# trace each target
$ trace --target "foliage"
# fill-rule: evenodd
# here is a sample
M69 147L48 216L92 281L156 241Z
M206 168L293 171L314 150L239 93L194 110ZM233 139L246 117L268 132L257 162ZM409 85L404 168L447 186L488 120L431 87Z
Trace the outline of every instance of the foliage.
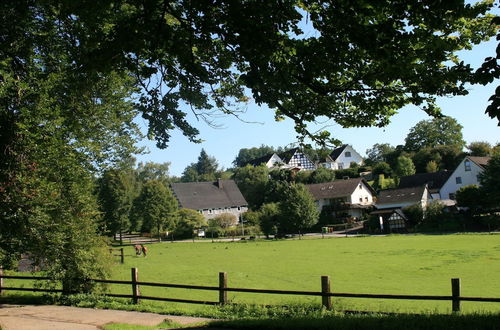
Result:
M70 1L40 2L29 4L5 0L1 6L2 22L16 21L15 27L5 23L2 27L6 44L12 45L7 54L6 65L17 66L20 51L53 49L47 46L57 44L59 53L82 74L93 73L84 79L73 80L90 85L110 71L128 68L136 79L135 86L140 87L138 107L149 124L148 136L156 138L158 146L165 147L169 142L172 129L179 128L189 139L199 142L197 129L188 121L183 105L197 117L213 124L214 110L238 115L237 103L248 102L250 94L258 105L265 104L276 111L277 120L286 116L293 119L297 133L319 139L329 138L328 132L309 133L306 125L322 115L346 127L388 125L390 117L406 104L415 104L431 115L439 115L434 96L467 95L466 83L491 83L496 73L492 57L476 75L469 65L459 60L456 53L489 38L496 33L496 24L492 24L493 16L486 13L493 7L493 2L480 2L473 5L456 2L423 3L419 1L397 0L367 4L363 2L339 1L333 6L318 1L269 3L224 1L217 6L201 3L149 1L145 4L132 1L116 2L105 0L79 6ZM306 15L311 28L306 29L301 22ZM44 29L58 32L48 34Z
M333 171L335 175L335 179L344 179L345 177L352 178L356 178L360 176L358 172L358 168L356 167L351 168L341 169Z
M383 144L375 143L372 148L366 150L367 157L365 160L366 163L370 165L374 165L374 164L382 162L387 162L388 160L386 156L395 151L394 147L387 143L381 143Z
M210 226L215 227L219 227L223 229L226 229L233 226L237 225L238 221L238 219L234 214L228 213L223 213L209 220L209 222Z
M310 228L318 222L319 214L313 197L308 190L303 184L294 184L292 183L284 190L280 200L279 207L280 212L278 218L279 225L278 228L278 232L283 233L291 233L302 232L306 229Z
M279 221L280 207L278 203L268 203L261 206L259 213L259 220L261 229L263 233L267 236L271 235L271 234L275 235L278 231Z
M263 165L254 167L255 166L247 165L236 169L235 170L233 178L248 204L251 209L255 210L259 208L264 202L266 186L269 180L269 171L267 167Z
M460 147L452 146L441 145L436 147L426 147L419 150L413 154L412 159L416 168L416 173L422 173L426 172L428 163L431 162L435 162L440 170L446 170L453 171L456 167L461 161L463 159L464 155Z
M475 185L470 185L459 188L456 193L456 197L457 205L461 207L467 207L472 214L474 214L478 211L482 209L485 201L485 197L482 193L482 191L479 186Z
M479 156L481 157L488 156L492 153L492 149L493 149L490 143L485 141L474 141L476 142L471 142L467 147L470 156Z
M177 220L174 231L175 238L191 238L196 230L207 226L208 224L203 215L198 212L194 210L181 208L176 215Z
M311 173L310 179L308 183L314 184L315 183L322 183L327 182L334 181L336 174L336 172L326 168L320 167Z
M140 162L138 165L136 170L138 179L140 182L145 183L151 180L156 180L161 181L164 185L168 185L170 181L169 175L169 171L170 163L168 162L162 163L148 162L144 163Z
M141 231L152 233L154 230L159 236L163 230L172 230L176 227L175 218L175 214L178 207L178 203L170 189L166 187L161 181L155 180L151 180L143 185L140 195L138 196L134 206L140 211L134 213L141 218L142 227Z
M103 211L103 232L113 234L120 233L131 228L130 216L133 200L138 196L136 177L131 169L125 170L111 169L104 172L102 176L99 180L99 188L98 193L101 210Z
M432 160L428 162L425 169L426 171L424 172L429 173L434 173L438 171L439 169L439 167L436 161Z
M256 211L247 211L241 215L244 223L249 226L258 226L260 223L260 212Z
M239 150L238 154L233 162L234 166L239 167L244 167L248 162L276 152L274 148L266 145L262 145L259 147L247 148L243 148Z
M395 174L400 177L405 176L407 176L415 174L415 167L411 159L407 157L403 156L399 156L397 160L397 165L395 170Z
M479 175L480 182L482 187L481 188L485 197L484 202L490 207L494 208L498 208L500 204L500 177L498 174L500 170L500 153L493 155L489 161L483 172Z
M204 149L202 149L196 163L192 163L186 167L181 178L182 182L195 182L214 181L218 178L220 178L220 172L218 169L218 164L215 158L208 155Z
M392 170L389 164L385 162L380 162L373 166L372 172L374 176L383 175L386 177L390 177L392 174Z
M433 148L440 145L455 146L460 149L466 145L461 132L462 127L454 118L443 116L445 117L436 118L429 120L425 120L418 122L415 126L411 128L405 140L405 149L408 151L417 151L426 147Z

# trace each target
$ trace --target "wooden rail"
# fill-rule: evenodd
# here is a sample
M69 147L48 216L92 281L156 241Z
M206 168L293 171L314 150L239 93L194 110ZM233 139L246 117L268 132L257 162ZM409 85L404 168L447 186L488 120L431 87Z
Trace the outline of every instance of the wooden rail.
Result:
M331 284L329 276L321 276L321 291L274 290L270 289L232 288L228 286L228 275L224 272L219 273L219 286L213 286L189 285L149 282L145 282L139 281L138 272L137 268L131 268L131 281L92 279L91 282L100 283L126 285L131 286L131 294L106 294L106 296L112 297L132 299L133 303L137 303L141 300L152 300L184 303L214 305L223 305L228 303L227 293L232 292L288 295L318 296L322 298L322 306L328 310L333 308L332 301L332 297L382 299L421 300L452 301L452 312L461 312L461 301L490 302L500 302L500 298L478 297L464 297L460 295L460 279L456 278L451 279L451 295L421 295L387 294L345 293L331 292ZM142 286L186 289L199 290L218 291L219 295L218 301L206 301L172 298L148 296L141 295L140 290ZM0 268L0 295L7 290L23 291L46 292L55 292L59 293L63 290L53 289L27 288L5 286L4 279L33 280L49 280L49 277L6 275L5 276Z

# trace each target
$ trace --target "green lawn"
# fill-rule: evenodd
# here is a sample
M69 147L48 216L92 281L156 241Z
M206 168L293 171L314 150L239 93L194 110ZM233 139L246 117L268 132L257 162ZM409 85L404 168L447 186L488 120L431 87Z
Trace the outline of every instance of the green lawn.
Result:
M217 286L218 282L218 272L228 272L228 283L230 287L294 290L320 291L320 275L330 275L332 283L332 290L336 292L435 295L451 295L451 278L456 277L462 278L462 296L500 297L500 235L429 235L316 239L312 240L298 240L210 243L166 243L150 245L148 258L135 257L132 247L126 247L125 265L116 265L114 279L130 280L130 267L138 267L140 281ZM452 302L333 298L338 309L357 310L413 312L450 312ZM320 297L268 295L245 293L229 293L230 300L236 303L285 304L305 303L320 304ZM143 287L140 292L144 295L216 301L219 293L213 291L149 288ZM466 312L479 311L500 311L500 303L470 303L462 302L462 310ZM196 305L175 304L177 309L193 311L204 307ZM130 293L130 288L119 288L115 286L113 292ZM144 302L148 304L159 304L156 302Z

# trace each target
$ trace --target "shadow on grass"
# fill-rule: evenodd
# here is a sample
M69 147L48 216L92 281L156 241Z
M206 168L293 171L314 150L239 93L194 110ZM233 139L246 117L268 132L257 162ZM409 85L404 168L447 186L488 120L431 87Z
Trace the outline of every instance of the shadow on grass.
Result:
M434 314L420 315L410 315L406 314L394 315L367 314L361 315L350 315L342 314L331 316L327 316L320 318L286 318L246 320L217 321L211 322L206 326L198 329L288 329L423 329L457 329L461 330L482 329L500 329L500 313L498 314L445 315Z

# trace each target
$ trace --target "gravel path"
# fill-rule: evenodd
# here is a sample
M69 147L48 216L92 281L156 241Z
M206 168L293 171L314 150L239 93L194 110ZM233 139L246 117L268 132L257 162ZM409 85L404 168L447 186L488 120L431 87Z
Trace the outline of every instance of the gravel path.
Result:
M180 324L187 325L211 320L211 319L180 316L166 315L129 311L106 310L63 306L55 306L49 305L37 306L29 305L25 306L0 304L0 326L2 330L93 330L102 329L103 325L111 323L121 323L152 326L157 325L167 319Z

